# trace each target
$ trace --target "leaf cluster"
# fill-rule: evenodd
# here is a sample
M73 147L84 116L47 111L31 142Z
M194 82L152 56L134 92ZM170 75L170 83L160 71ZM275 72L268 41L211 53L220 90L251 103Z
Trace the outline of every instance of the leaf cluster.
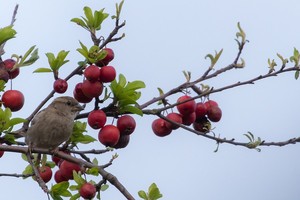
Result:
M71 22L73 22L87 30L94 34L95 34L95 32L101 29L101 25L104 20L109 16L109 14L104 12L104 9L98 10L100 11L95 10L94 13L92 12L91 8L86 6L83 10L84 10L85 17L71 19Z
M153 183L149 186L148 191L148 193L144 192L146 191L140 190L138 193L139 197L145 200L156 200L162 197L162 195L159 190L159 189L155 183Z
M77 51L86 58L86 59L88 63L95 63L103 59L107 54L108 53L104 50L101 50L98 46L94 45L88 49L84 44L80 42L81 48L78 48Z
M114 96L114 101L116 102L118 109L121 114L129 112L130 113L137 114L141 116L143 115L142 111L138 108L138 104L137 101L140 97L142 92L136 91L143 88L145 88L145 84L143 81L135 80L137 81L128 82L123 74L121 74L120 73L118 83L115 79L112 83L111 81L110 87Z
M85 122L77 121L74 123L73 132L71 136L71 142L73 145L77 145L79 143L84 144L88 144L92 142L96 141L96 139L89 135L83 133L88 131L86 131L87 123Z
M0 29L0 45L4 44L4 43L10 39L14 38L16 34L16 32L13 28L13 26L7 26L5 27Z
M66 60L67 54L68 56L69 51L62 50L57 54L56 58L54 54L50 52L46 53L46 55L48 59L48 61L50 68L39 68L34 71L34 73L49 72L57 72L60 68L63 65L68 62L70 61L68 60Z

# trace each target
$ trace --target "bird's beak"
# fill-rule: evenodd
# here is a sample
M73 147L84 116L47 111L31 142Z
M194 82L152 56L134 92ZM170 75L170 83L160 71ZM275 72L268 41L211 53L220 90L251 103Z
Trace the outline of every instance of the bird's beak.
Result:
M78 111L79 112L85 109L84 108L84 107L79 104L77 105L73 108L74 111Z

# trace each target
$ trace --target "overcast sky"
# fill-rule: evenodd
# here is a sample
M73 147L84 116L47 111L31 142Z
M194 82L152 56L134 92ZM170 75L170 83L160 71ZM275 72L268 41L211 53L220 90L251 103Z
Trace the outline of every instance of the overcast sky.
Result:
M294 47L300 48L299 25L299 1L295 0L261 1L257 0L247 1L228 0L224 1L209 0L165 1L154 0L150 1L132 1L126 0L124 6L121 20L126 20L126 27L120 32L125 32L126 36L122 41L108 45L115 50L115 59L111 64L129 80L143 80L147 86L142 92L141 104L158 95L157 86L167 91L184 82L183 70L191 70L193 79L199 77L209 65L209 60L204 59L205 55L216 50L225 49L216 68L222 68L233 62L237 52L237 46L234 40L238 21L242 25L250 42L246 46L242 56L246 62L246 68L242 70L234 70L208 82L210 86L218 87L249 79L268 72L267 60L275 58L280 65L276 52L290 58ZM299 151L300 144L283 147L262 147L260 152L226 144L220 145L218 153L214 153L216 146L215 142L183 130L176 130L169 137L159 138L152 133L151 124L155 117L146 115L142 118L136 116L137 128L133 134L129 145L126 149L120 150L97 157L101 164L105 164L115 152L120 155L107 170L117 177L138 200L137 192L142 189L146 190L151 183L156 182L166 200L197 199L214 200L250 200L254 199L265 200L299 199L300 171ZM114 14L114 6L116 2L107 0L97 1L88 0L84 1L58 0L46 1L30 0L8 1L0 0L0 28L10 23L11 14L16 3L20 5L15 26L18 33L16 38L6 44L4 59L14 53L22 54L34 44L39 48L40 58L33 66L22 69L20 76L13 83L13 88L23 91L26 99L24 108L13 115L25 118L52 89L53 78L52 74L32 74L33 70L39 67L49 67L44 53L51 52L56 53L61 50L70 50L69 61L60 75L63 79L83 57L75 50L79 47L79 40L86 44L91 45L88 33L71 22L70 18L82 16L84 5L97 9L106 8L107 12ZM267 141L281 141L300 136L299 127L300 108L299 81L295 81L293 72L258 82L254 85L245 86L215 94L210 97L218 102L223 112L223 119L218 123L214 123L214 132L222 137L233 138L237 141L248 142L243 134L249 131ZM36 182L30 179L24 180L16 178L1 177L0 197L7 199L46 199L45 195ZM27 164L20 156L12 153L7 153L0 159L1 173L21 173ZM113 186L102 194L103 199L125 199ZM103 25L103 36L112 30L114 23L109 19ZM76 77L70 81L67 95L72 95L74 85L83 79ZM96 142L87 148L104 149L100 143ZM89 133L97 138L97 132L90 129ZM180 95L176 95L169 100L174 102Z

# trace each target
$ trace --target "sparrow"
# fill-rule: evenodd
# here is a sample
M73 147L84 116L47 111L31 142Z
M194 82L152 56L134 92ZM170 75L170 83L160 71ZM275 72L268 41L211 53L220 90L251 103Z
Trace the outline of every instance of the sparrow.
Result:
M25 135L25 142L29 147L34 148L55 149L61 144L66 141L71 137L73 130L74 120L80 111L84 109L74 98L67 96L63 96L55 99L49 105L49 106L42 110L37 113L32 120L30 126L27 131Z

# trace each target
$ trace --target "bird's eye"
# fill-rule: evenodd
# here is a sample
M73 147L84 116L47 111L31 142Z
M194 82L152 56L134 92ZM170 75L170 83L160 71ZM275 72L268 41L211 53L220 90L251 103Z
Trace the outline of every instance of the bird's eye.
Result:
M69 101L68 100L66 104L69 106L71 105L71 102Z

